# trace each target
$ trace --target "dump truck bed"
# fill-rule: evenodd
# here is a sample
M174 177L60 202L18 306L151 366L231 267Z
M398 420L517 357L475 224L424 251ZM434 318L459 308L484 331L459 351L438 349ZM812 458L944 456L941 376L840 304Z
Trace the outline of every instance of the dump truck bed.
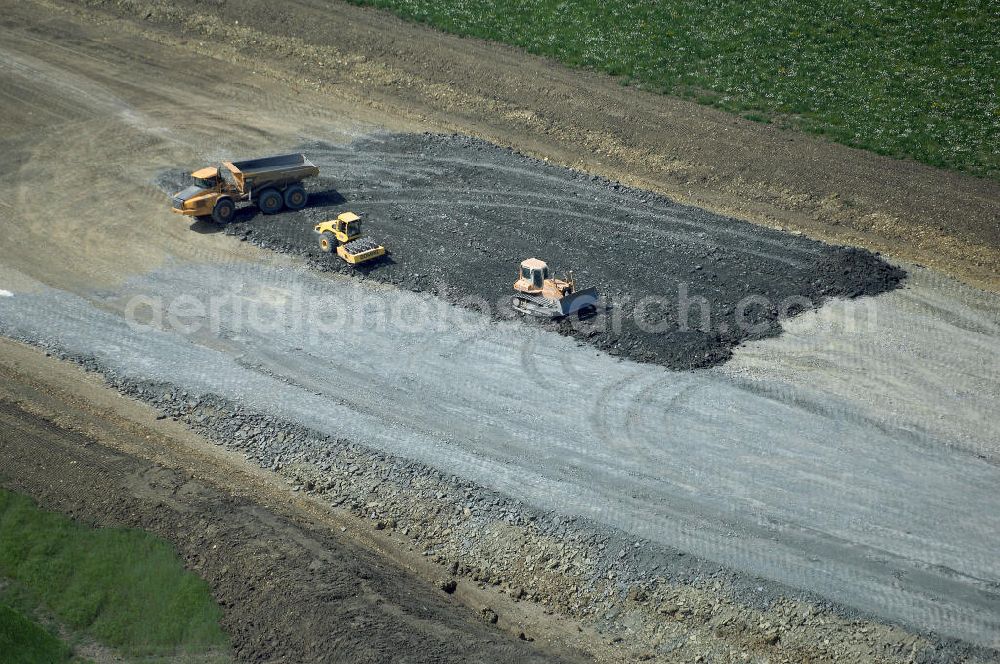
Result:
M267 186L284 186L319 174L319 169L301 153L291 153L234 162L224 162L225 166L231 173L241 189L245 189L250 186L257 190Z

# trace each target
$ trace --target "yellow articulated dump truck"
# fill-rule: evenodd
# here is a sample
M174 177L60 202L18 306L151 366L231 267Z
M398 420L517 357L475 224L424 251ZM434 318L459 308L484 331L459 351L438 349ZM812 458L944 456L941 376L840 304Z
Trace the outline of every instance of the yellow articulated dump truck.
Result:
M274 214L285 208L297 210L306 206L308 195L301 183L304 179L318 175L320 170L301 153L293 153L235 162L222 162L221 167L207 167L192 172L193 184L172 196L172 211L179 214L212 220L221 224L229 223L234 217L238 203L245 202L256 204L263 214Z

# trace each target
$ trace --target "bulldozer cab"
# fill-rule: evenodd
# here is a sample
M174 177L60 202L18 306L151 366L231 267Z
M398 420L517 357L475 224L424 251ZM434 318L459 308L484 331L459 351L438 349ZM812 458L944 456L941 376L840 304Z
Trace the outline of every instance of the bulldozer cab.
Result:
M521 264L521 268L520 279L532 288L541 289L544 285L544 281L550 277L548 265L543 261L534 258L525 260Z
M218 186L220 179L219 169L214 167L207 167L194 171L191 175L195 185L204 189L213 189Z

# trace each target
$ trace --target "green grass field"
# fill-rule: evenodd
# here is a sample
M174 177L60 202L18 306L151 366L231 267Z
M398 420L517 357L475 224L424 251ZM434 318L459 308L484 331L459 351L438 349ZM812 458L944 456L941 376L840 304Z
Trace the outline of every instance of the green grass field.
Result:
M164 655L224 651L229 640L219 626L221 613L204 581L186 570L170 544L139 530L89 528L57 514L41 511L25 497L0 489L0 574L16 592L18 608L35 602L65 626L128 655ZM13 639L37 640L39 648L54 647L15 619L18 611L0 613L2 635L13 629Z
M8 664L52 664L71 661L71 651L68 646L40 625L12 607L0 603L0 660Z
M988 177L1000 177L1000 5L992 0L715 0L351 0L356 4L375 6L449 32L507 43L570 65L602 70L644 89L687 97L758 121L773 122L827 136L837 142Z

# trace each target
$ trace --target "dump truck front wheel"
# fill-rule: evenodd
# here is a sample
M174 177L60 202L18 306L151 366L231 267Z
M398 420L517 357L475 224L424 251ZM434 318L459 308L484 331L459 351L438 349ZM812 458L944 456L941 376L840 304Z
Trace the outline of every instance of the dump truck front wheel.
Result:
M286 207L292 210L299 210L305 207L307 200L307 193L303 186L295 184L288 187L284 193L284 203Z
M232 220L235 214L235 204L233 200L229 198L220 198L216 203L213 209L211 217L217 224L227 224Z
M322 233L321 234L319 240L320 249L325 253L330 253L334 251L337 243L334 233L327 231Z
M258 207L263 214L273 214L278 212L282 209L284 202L281 193L277 190L269 187L260 193L258 199Z

